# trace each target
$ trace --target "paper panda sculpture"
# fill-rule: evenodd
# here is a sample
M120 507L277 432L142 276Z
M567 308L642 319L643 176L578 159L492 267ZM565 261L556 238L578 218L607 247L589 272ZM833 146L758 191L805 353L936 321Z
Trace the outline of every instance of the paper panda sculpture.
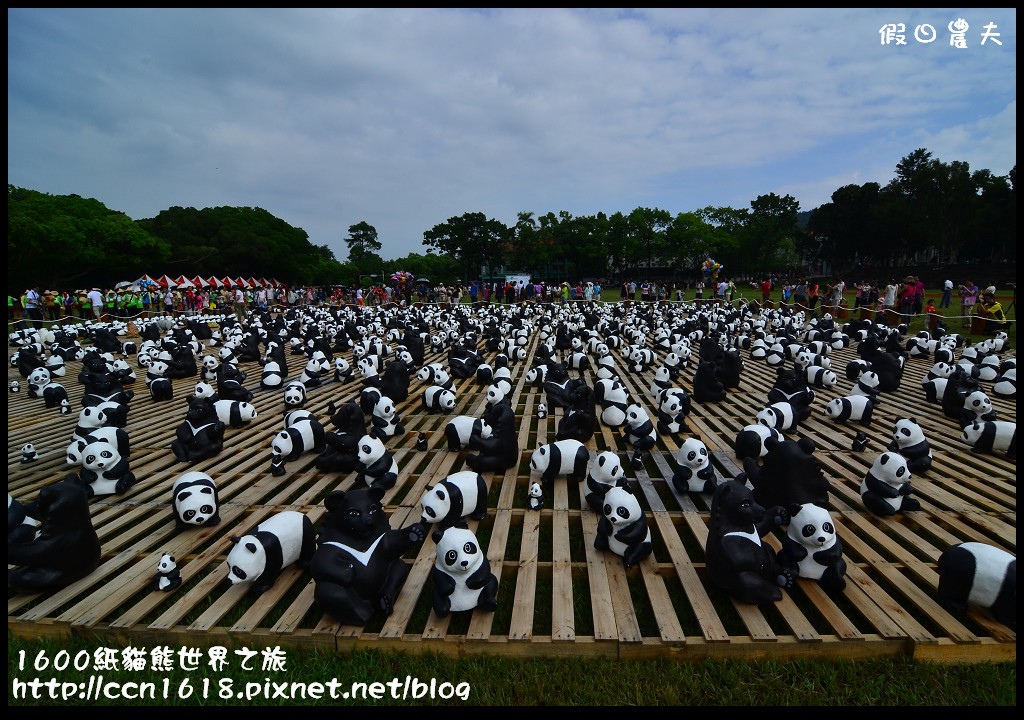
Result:
M630 399L624 384L618 380L611 379L598 381L595 387L595 395L601 408L600 418L602 423L609 427L617 428L623 426L627 420L627 411ZM600 388L601 394L597 396Z
M598 514L603 514L604 498L608 491L624 479L624 472L618 455L611 451L603 451L594 458L586 479L587 492L585 499L589 507Z
M968 394L964 399L963 409L958 420L961 427L966 427L967 425L977 421L993 421L997 420L997 414L993 407L991 399L981 390L977 390Z
M316 548L315 530L311 521L305 514L297 511L282 511L261 522L250 532L240 537L231 537L232 546L226 558L228 569L227 579L233 585L248 585L251 593L259 595L268 590L278 578L282 570L294 564L302 569L309 566Z
M402 560L402 555L427 537L425 529L418 522L401 529L392 529L382 506L384 489L370 487L346 491L334 491L323 500L327 510L322 523L310 569L315 582L314 599L319 607L343 624L365 625L378 611L390 616L400 591L409 573L409 565Z
M405 434L405 428L401 423L401 419L397 411L394 400L387 396L381 396L375 404L371 416L370 433L382 439L386 439L398 435Z
M683 432L692 432L686 421L686 417L690 411L690 399L685 390L677 389L673 392L671 388L662 393L658 411L656 428L659 434L676 437Z
M636 497L627 484L621 483L606 492L602 509L602 516L598 522L594 545L597 550L612 552L622 557L624 566L628 570L636 566L652 553L651 534L646 517Z
M641 405L635 403L628 406L626 414L626 423L623 429L624 440L635 450L630 460L634 467L638 468L642 467L642 453L654 447L658 438L657 429L646 411Z
M371 434L366 434L359 440L357 448L358 466L357 483L364 483L372 487L379 487L385 490L392 488L396 484L399 471L398 465L392 453L388 451L381 440Z
M122 457L116 446L104 439L98 439L87 444L80 450L81 468L77 478L89 498L114 494L124 494L136 481L135 475L130 470L128 458ZM69 479L77 477L72 474Z
M844 424L850 421L856 422L865 427L870 425L875 403L870 397L863 395L850 395L831 400L824 407L823 414L832 421L840 424Z
M279 361L272 359L267 359L262 364L260 383L260 387L265 390L275 390L279 388L284 384L286 376L286 371L282 367Z
M543 506L544 502L542 485L538 482L532 482L529 487L528 492L528 508L531 510L540 510Z
M14 544L34 540L40 524L39 520L29 515L29 509L9 493L8 498L8 528L7 532L8 544Z
M541 445L536 448L532 454L530 464L531 472L540 473L540 478L543 483L552 483L556 477L563 476L570 480L582 481L586 474L590 457L590 453L585 444L577 440L567 439Z
M809 405L799 405L789 402L775 402L761 409L756 415L756 419L759 424L784 432L798 429L799 424L809 417L811 410Z
M884 452L876 458L870 470L861 482L860 493L866 508L873 513L880 516L891 516L899 512L919 510L921 506L918 500L909 496L913 491L911 484L912 475L903 456L896 452Z
M467 415L460 415L451 419L445 426L444 434L447 441L447 447L450 452L459 452L472 446L475 439L487 439L491 437L492 431L488 423L482 419Z
M58 407L62 401L68 399L67 392L63 385L53 381L50 370L44 367L40 367L33 370L28 376L28 398L43 398L45 407L50 408Z
M421 511L421 522L426 525L435 524L439 530L453 526L466 517L476 520L486 519L488 487L485 480L481 474L474 471L462 471L451 474L436 484L426 486L420 501Z
M697 437L691 437L684 441L675 455L678 466L671 478L672 484L678 493L713 493L718 483L718 478L714 467L711 462L711 456L705 443Z
M928 472L932 464L932 456L929 443L922 429L914 418L901 418L896 421L892 435L893 439L886 449L900 453L907 461L907 465L912 474L922 474Z
M33 443L26 443L22 448L21 464L25 464L39 460L39 455Z
M829 369L819 366L808 366L805 370L808 382L812 387L819 388L832 388L838 386L838 378L835 372Z
M296 381L290 381L284 388L283 393L284 403L286 408L300 408L304 406L306 401L306 387L302 382Z
M237 429L249 424L259 416L254 405L248 402L231 400L217 400L214 404L218 418L225 426Z
M992 386L992 391L995 396L1006 398L1015 398L1016 384L1016 372L1015 366L1001 371L1000 375L996 378Z
M1015 631L1016 627L1016 557L1004 550L981 542L964 542L952 546L943 551L937 562L939 579L937 595L941 603L948 609L962 612L971 609L982 611Z
M172 487L172 509L176 531L199 527L211 527L220 523L218 490L212 476L200 471L189 471L176 478Z
M786 439L778 429L759 423L744 426L737 434L735 441L735 454L737 459L742 460L748 457L757 459L764 457L768 451L764 442L770 438L779 441Z
M154 590L169 592L174 590L182 584L182 580L180 572L175 559L171 554L164 553L161 557L157 565L154 581Z
M289 413L286 417L286 424L285 429L276 433L271 442L271 475L276 476L285 475L285 464L296 460L304 453L322 454L326 448L326 431L322 424L314 417L306 415L292 417Z
M423 407L429 414L450 413L454 410L456 403L456 396L454 392L441 386L434 385L426 388L423 393L422 398Z
M782 600L782 589L792 588L797 575L779 563L776 552L761 539L775 529L789 523L789 513L781 506L765 508L755 501L751 491L744 483L737 479L724 481L718 485L712 498L709 527L705 547L707 576L710 582L739 602L756 605Z
M439 618L447 617L450 613L477 609L492 612L497 608L498 580L491 570L489 562L475 535L464 521L455 526L436 531L431 535L436 544L436 557L432 573L433 588L432 593L432 604L434 612Z
M1016 423L1005 421L976 421L963 428L961 439L977 453L999 455L1004 455L1007 459L1016 460Z
M778 564L789 569L797 576L817 581L828 594L841 593L846 587L846 563L843 557L843 546L828 510L816 504L792 505L788 510L790 517L786 534L782 540L782 546L777 554Z
M28 516L40 519L40 526L32 537L22 542L8 543L7 555L9 592L24 594L63 588L89 575L98 567L101 556L100 542L92 524L88 499L79 483L58 482L40 489L37 499L25 506Z

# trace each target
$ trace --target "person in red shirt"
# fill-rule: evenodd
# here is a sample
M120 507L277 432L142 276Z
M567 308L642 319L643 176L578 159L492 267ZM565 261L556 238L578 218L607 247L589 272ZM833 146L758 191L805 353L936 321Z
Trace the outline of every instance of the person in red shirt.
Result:
M766 278L761 281L760 286L761 291L762 295L762 302L767 303L770 299L772 287L769 279Z

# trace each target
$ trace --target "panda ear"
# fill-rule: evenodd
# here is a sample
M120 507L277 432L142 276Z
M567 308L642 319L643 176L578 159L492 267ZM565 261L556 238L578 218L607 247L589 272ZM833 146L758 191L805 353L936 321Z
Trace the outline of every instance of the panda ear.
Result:
M791 503L787 508L790 518L795 517L801 511L803 506L798 503Z
M257 551L257 547L255 543L251 542L247 542L244 547L251 553L255 554Z
M232 544L236 544L240 542L240 538L236 536L229 536L229 540Z
M328 495L324 500L325 508L329 511L335 511L342 510L345 505L345 491L339 490L335 490Z
M372 486L367 489L367 495L373 500L377 502L381 501L385 493L385 489L379 486Z

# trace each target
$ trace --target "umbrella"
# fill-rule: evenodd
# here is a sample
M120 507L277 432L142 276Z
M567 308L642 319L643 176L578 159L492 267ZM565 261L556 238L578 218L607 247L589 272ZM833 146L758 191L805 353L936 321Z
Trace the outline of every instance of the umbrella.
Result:
M134 281L137 285L158 285L158 281L147 274L143 274L141 277Z
M118 290L129 287L133 285L133 283L129 281L121 281L114 285L115 290Z

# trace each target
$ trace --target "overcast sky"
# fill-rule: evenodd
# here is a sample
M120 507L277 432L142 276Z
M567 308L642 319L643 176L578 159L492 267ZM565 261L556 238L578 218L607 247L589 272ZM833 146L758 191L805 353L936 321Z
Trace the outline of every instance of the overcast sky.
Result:
M138 221L172 207L262 207L346 260L348 227L364 220L376 228L386 260L424 251L423 232L470 211L513 225L521 211L582 216L654 207L676 214L711 206L746 208L761 194L792 195L806 211L819 206L844 184L889 183L901 158L922 147L944 162L960 161L1005 176L1016 163L1016 11L1012 9L476 9L8 9L8 183L53 195L88 196ZM903 24L905 43L882 44L882 27ZM951 45L950 22L966 21L965 48Z

